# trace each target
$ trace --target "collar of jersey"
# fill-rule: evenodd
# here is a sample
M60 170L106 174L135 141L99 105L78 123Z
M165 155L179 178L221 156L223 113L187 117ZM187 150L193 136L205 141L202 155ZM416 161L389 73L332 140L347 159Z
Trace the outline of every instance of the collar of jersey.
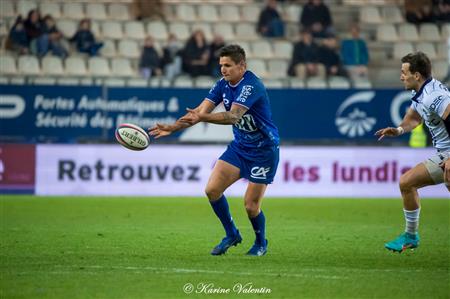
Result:
M412 101L418 102L417 98L422 94L423 90L428 83L432 81L432 77L431 77L427 79L423 84L417 93L412 97Z
M233 88L237 87L242 81L244 78L245 74L244 72L244 76L240 79L242 80L240 80L234 85L232 85L229 81L228 84L229 86Z

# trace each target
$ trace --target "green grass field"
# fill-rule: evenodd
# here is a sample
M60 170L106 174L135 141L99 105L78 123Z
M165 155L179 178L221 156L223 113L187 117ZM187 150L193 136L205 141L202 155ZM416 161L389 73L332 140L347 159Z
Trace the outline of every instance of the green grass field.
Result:
M233 298L450 298L450 200L422 200L421 230L422 244L417 250L399 254L392 253L384 249L383 243L396 236L404 229L401 200L371 199L316 199L266 198L263 207L266 215L269 250L267 255L259 258L244 256L255 239L240 198L229 199L232 213L244 239L243 243L233 248L224 256L209 256L210 249L223 237L223 231L205 198L129 198L0 196L1 219L0 246L1 298L204 298L208 297ZM229 290L229 294L206 294L201 284L209 285L206 290ZM191 294L186 294L182 288L189 283L195 288ZM264 294L250 294L245 290L271 292ZM239 284L252 284L239 292Z

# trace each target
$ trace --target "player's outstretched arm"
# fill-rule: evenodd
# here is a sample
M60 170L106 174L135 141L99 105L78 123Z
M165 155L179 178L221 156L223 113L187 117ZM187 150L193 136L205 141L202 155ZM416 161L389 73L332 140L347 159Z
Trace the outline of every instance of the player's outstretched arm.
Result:
M196 124L198 122L188 123L180 120L189 114L189 112L185 115L172 124L157 124L153 127L148 129L148 133L152 136L157 139L161 137L167 136L177 131L187 128ZM204 100L201 104L192 110L204 113L209 113L215 108L214 104L207 100Z
M187 108L188 114L181 118L180 121L188 123L209 122L207 123L221 124L225 125L234 124L238 123L239 121L248 109L242 105L233 104L230 111L221 112L213 113L203 113L200 111L193 109Z
M382 139L386 136L390 137L394 137L399 136L407 132L410 132L422 122L422 120L419 114L414 110L410 108L409 108L401 123L399 127L395 128L393 127L389 127L381 129L376 132L375 133L376 136L379 136L378 141Z

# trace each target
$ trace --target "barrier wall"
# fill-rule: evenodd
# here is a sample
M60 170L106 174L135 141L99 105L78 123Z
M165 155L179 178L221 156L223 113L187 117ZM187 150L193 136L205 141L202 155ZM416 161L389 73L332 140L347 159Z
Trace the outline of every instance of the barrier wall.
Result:
M170 123L184 114L186 107L196 107L207 94L207 90L189 89L110 88L93 87L29 86L2 85L0 89L0 141L45 142L50 141L63 143L70 142L87 141L97 143L114 141L114 130L119 123L129 122L148 128L157 122ZM379 128L398 125L410 103L410 92L395 90L269 90L274 120L279 128L282 141L319 141L326 140L366 142L374 142L373 133ZM232 137L231 127L208 124L201 124L176 134L172 138L178 141L229 141Z

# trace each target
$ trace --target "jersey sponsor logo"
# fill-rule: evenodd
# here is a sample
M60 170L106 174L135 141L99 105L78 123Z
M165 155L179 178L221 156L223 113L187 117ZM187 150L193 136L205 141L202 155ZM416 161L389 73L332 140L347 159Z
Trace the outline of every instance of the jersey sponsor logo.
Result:
M433 111L436 112L440 105L442 104L443 100L444 100L442 95L438 96L440 97L435 98L429 108L431 110L429 111Z
M243 115L237 124L235 124L236 127L241 130L247 132L253 132L257 130L256 122L251 114L246 114L244 115Z
M236 101L240 102L245 103L249 95L250 96L252 93L252 91L254 87L251 85L244 85L242 88L241 92L239 96L236 100Z
M257 179L266 179L267 177L267 173L270 172L270 167L265 168L263 167L256 166L251 169L251 177Z

